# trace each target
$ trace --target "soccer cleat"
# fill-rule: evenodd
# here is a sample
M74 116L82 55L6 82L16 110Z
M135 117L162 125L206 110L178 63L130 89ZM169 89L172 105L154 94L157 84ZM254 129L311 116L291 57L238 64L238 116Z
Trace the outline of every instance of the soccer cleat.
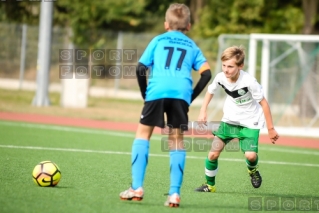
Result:
M169 196L168 197L164 204L164 206L172 207L176 207L175 208L179 207L180 201L180 196L176 193L173 194Z
M255 188L259 188L260 187L262 182L262 178L258 170L256 168L252 170L248 170L248 172L251 178L251 182L253 187Z
M144 192L142 187L139 187L139 188L135 190L130 187L130 188L120 193L120 195L119 195L121 200L127 200L131 201L132 200L137 201L141 201L143 198Z
M195 189L195 191L200 192L212 192L212 193L216 191L216 187L214 186L209 185L205 183L206 184L204 184L201 186Z

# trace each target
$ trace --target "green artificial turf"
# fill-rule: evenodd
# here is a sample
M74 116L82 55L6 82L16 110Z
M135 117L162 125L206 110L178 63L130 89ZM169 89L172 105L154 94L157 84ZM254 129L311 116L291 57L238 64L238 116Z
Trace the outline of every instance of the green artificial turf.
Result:
M130 156L131 146L134 137L134 133L79 128L0 121L0 213L30 212L34 213L41 212L113 212L150 212L154 213L175 212L248 212L261 207L263 211L270 210L286 210L291 207L280 205L293 202L296 211L307 207L308 200L313 211L319 206L319 151L315 150L269 145L260 145L260 159L259 168L263 178L263 183L260 189L254 189L250 183L242 153L238 151L224 151L219 160L219 170L216 180L217 193L198 193L193 190L204 182L204 160L208 152L199 152L188 150L183 185L181 191L181 205L179 209L171 209L163 206L169 187L169 155L167 151L162 150L161 135L155 135L151 141L149 162L146 175L144 188L145 192L144 200L140 202L121 201L118 194L129 187L131 182ZM39 187L32 180L32 171L35 165L44 160L51 160L59 166L62 173L61 182L55 187L51 188Z

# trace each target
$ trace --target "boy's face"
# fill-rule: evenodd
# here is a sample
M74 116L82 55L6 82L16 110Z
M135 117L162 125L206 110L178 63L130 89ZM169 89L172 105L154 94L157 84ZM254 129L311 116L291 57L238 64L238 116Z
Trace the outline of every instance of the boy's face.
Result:
M237 79L239 75L239 71L243 68L244 64L240 65L241 66L236 65L236 59L234 58L228 60L222 61L222 70L226 77L232 80L237 80Z

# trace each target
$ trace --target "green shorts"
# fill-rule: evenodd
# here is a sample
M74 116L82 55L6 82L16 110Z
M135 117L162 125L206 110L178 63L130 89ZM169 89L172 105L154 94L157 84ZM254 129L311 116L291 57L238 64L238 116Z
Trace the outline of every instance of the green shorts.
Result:
M254 152L258 153L258 146L259 134L260 130L258 129L252 129L245 127L237 125L234 125L223 122L221 122L218 130L212 132L214 135L218 137L226 144L228 143L235 138L239 138L239 144L240 148L243 152L250 151L254 151Z

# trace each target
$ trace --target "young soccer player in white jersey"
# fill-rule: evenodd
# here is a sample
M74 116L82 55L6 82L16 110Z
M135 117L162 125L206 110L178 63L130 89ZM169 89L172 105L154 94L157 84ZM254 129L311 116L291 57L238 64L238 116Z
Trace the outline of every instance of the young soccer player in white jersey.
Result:
M166 12L164 25L166 32L157 36L150 42L140 58L136 71L139 85L142 96L145 102L141 115L140 120L132 147L131 170L132 168L132 183L130 188L120 193L121 200L142 200L144 195L143 185L149 153L149 143L155 126L165 128L165 123L164 119L165 113L167 118L167 125L170 130L168 136L168 143L170 159L170 185L167 200L163 205L173 207L178 207L180 203L180 189L182 184L186 154L183 144L183 131L186 131L188 126L188 114L189 106L194 99L198 96L208 83L211 78L210 68L205 57L200 49L193 40L184 34L190 29L190 10L186 5L174 3L170 5ZM193 90L192 69L198 72L201 76ZM151 74L148 80L148 85L145 73L149 66L151 69Z
M258 147L259 131L263 127L266 119L269 138L273 144L279 137L276 131L273 124L271 112L267 101L264 97L261 85L257 82L255 78L242 70L244 63L245 55L243 47L233 46L225 49L221 56L222 66L222 72L217 74L213 81L208 87L198 118L199 122L206 123L207 119L207 108L215 93L218 88L224 89L227 94L223 110L224 113L218 130L213 132L215 136L213 140L211 149L205 162L205 171L206 183L194 190L200 192L216 192L215 179L218 169L218 158L225 145L234 138L239 138L240 148L244 153L246 158L246 162L252 185L255 188L259 188L262 182L262 177L257 169L258 161Z

